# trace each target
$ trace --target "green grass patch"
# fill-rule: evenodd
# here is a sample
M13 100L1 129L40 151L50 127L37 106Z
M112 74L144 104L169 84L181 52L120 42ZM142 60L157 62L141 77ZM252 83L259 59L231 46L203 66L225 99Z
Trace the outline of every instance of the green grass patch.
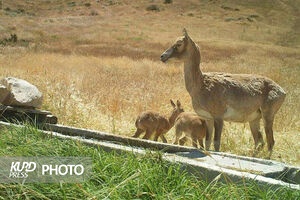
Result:
M31 126L26 126L23 128L2 128L0 131L1 136L0 143L0 156L88 156L92 157L93 163L93 174L89 181L82 183L54 183L0 184L0 199L297 199L300 195L298 191L290 190L286 188L263 190L254 183L246 183L245 185L225 184L214 182L208 183L203 181L181 169L180 165L170 163L162 160L160 152L154 153L148 153L143 156L138 156L132 153L125 153L119 154L115 152L106 152L98 148L90 147L76 141L62 140L49 135L45 135L35 128Z

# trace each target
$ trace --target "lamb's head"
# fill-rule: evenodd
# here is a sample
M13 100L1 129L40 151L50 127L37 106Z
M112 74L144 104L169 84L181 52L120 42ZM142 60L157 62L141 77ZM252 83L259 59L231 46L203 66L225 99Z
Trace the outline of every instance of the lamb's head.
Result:
M173 45L169 48L162 54L160 58L162 62L166 62L168 59L173 57L176 58L180 58L185 54L186 50L187 44L189 40L190 39L186 30L187 29L183 29L183 36L182 36L178 38L177 39Z
M171 99L170 101L173 108L172 112L170 116L169 121L172 127L176 119L180 113L184 112L184 109L183 109L179 100L178 99L176 105Z

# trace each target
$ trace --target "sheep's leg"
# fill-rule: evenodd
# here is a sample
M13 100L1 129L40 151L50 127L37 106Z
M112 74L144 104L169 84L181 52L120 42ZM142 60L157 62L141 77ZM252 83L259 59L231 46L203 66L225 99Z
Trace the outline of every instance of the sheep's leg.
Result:
M266 136L268 149L269 153L269 157L271 157L272 152L274 144L275 144L275 142L273 134L273 128L272 128L273 126L274 116L267 116L269 117L264 117L264 125Z
M249 123L251 131L254 141L255 146L255 150L261 150L263 148L264 144L263 137L260 130L260 117L250 122Z
M262 105L261 110L266 136L268 149L269 153L269 157L271 157L272 151L275 143L273 133L273 124L275 115L282 104L285 98L285 94L284 91L281 95L280 92L278 91L277 90L275 91L280 93L277 93L280 95L276 96L271 92L273 92L272 90L268 93L271 94L268 98L266 102Z
M206 120L206 124L207 128L205 142L205 149L208 150L209 150L211 145L212 139L212 135L214 127L214 121L212 120Z
M215 131L214 140L214 145L215 151L219 151L220 149L220 145L221 135L223 127L223 119L215 119L214 122Z

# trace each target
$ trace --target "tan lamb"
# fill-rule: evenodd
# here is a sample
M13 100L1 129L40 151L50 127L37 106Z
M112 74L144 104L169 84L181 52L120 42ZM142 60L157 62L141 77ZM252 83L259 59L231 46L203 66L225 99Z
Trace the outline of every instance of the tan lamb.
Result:
M154 133L154 141L157 141L159 136L165 144L167 141L164 135L166 133L173 127L175 120L178 116L180 113L184 112L183 108L181 107L181 103L177 99L177 104L175 104L171 99L170 101L173 108L173 109L169 117L164 116L156 112L152 111L147 111L143 112L138 116L136 120L135 125L137 129L135 133L132 137L138 138L143 132L146 132L143 138L144 139L149 139Z
M188 112L184 112L180 114L179 115L176 120L174 125L175 129L175 139L174 144L177 144L184 145L189 137L192 141L192 145L197 148L198 148L197 141L199 144L201 149L205 148L204 147L203 144L203 140L206 135L207 128L206 125L205 120L201 119L196 113ZM181 138L183 132L184 134L185 132L185 136Z

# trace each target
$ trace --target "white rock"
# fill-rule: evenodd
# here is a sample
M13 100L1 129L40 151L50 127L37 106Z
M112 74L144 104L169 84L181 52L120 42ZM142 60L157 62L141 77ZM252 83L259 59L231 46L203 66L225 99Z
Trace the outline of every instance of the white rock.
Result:
M0 81L0 101L3 105L12 106L28 107L39 108L41 107L43 99L42 94L38 89L37 87L24 80L12 77L8 77L1 80Z
M7 97L9 94L9 92L5 86L0 84L0 103L4 101Z

